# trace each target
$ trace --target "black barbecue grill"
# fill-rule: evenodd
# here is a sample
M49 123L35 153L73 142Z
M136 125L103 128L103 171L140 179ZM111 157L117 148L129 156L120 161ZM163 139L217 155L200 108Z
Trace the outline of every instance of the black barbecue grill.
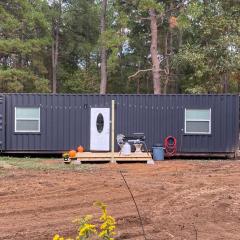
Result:
M134 133L130 136L124 136L123 140L126 142L133 143L137 143L144 142L145 144L145 138L146 140L144 133Z

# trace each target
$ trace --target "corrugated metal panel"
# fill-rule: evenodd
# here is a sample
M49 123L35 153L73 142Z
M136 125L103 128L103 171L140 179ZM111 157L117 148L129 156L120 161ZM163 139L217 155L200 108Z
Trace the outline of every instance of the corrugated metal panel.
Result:
M121 133L129 135L135 132L144 132L146 136L148 147L151 148L153 144L162 143L165 137L172 135L177 138L178 152L205 152L209 153L220 152L234 152L238 146L239 120L239 97L235 95L146 95L103 95L91 94L87 95L61 94L6 94L6 112L7 126L6 151L29 151L56 152L75 148L79 144L83 144L88 151L90 146L90 111L91 107L111 107L111 100L116 99L116 134ZM212 135L188 135L184 134L184 114L185 108L212 108ZM14 133L14 108L17 106L39 106L41 109L41 134L30 134Z
M5 97L4 95L0 95L0 151L4 151L5 149L5 122L6 118L5 111Z

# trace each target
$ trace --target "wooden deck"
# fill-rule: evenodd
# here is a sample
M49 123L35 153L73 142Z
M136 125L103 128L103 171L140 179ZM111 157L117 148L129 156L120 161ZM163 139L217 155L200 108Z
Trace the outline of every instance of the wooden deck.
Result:
M107 161L111 162L112 160L112 153L110 152L84 152L80 153L77 153L77 160L81 162L94 162ZM114 161L118 162L123 161L132 162L130 161L135 161L139 162L139 161L143 162L152 161L152 157L150 153L143 152L141 153L132 153L129 155L127 155L119 154L119 152L115 152L114 155Z

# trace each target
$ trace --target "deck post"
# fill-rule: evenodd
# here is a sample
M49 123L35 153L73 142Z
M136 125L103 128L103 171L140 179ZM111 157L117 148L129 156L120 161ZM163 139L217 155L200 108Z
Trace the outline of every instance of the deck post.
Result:
M114 151L115 133L115 100L112 100L111 113L111 163L116 163L116 162L114 158L114 153L115 149Z

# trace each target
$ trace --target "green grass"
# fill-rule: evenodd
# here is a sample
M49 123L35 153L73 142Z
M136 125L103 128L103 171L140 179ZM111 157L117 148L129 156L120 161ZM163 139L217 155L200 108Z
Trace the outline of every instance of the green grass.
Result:
M25 158L5 157L0 157L0 176L3 171L3 169L15 169L13 168L22 169L43 170L86 170L91 168L91 166L89 165L66 164L62 161L58 161L54 162L54 159L40 158ZM52 160L51 162L48 160Z

